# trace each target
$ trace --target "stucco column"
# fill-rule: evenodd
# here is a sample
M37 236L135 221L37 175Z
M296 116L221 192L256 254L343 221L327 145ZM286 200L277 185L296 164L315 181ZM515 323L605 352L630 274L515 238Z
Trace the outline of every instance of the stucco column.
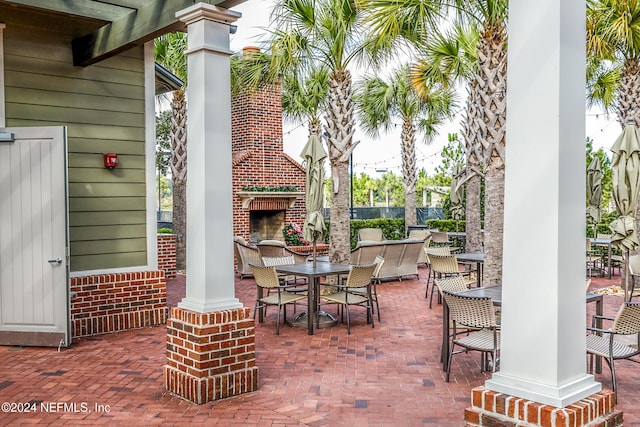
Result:
M240 13L203 3L199 3L177 13L177 17L188 25L188 80L187 93L188 107L187 226L186 297L178 304L182 308L202 313L243 307L235 296L232 218L232 157L231 150L230 51L229 44L230 24L240 17Z
M509 10L506 177L505 188L504 257L502 326L502 351L499 371L485 384L488 389L562 408L598 391L602 388L586 371L585 341L586 325L585 274L585 3L571 0L511 0Z

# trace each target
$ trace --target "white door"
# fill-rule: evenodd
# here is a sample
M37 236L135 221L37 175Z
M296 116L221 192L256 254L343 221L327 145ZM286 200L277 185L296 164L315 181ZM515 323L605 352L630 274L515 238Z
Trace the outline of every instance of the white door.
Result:
M68 250L66 132L65 127L35 127L31 128L0 128L0 345L68 346L70 342Z

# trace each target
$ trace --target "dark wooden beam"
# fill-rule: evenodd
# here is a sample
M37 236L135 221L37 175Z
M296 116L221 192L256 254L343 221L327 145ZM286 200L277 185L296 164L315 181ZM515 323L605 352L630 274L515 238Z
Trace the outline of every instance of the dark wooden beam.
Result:
M6 0L5 3L13 4L35 8L47 11L51 11L72 16L84 17L109 22L116 20L124 14L130 12L132 8L125 5L117 5L93 1L81 1L71 2L67 0Z
M194 4L194 0L174 0L170 1L151 1L141 8L122 17L104 26L92 33L73 40L72 45L74 66L87 66L117 54L133 46L152 40L162 34L180 29L184 26L175 16L176 12Z

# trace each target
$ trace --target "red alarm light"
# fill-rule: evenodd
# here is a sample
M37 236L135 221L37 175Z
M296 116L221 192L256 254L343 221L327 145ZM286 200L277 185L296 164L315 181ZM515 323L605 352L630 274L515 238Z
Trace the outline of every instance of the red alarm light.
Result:
M104 154L104 167L111 169L112 169L118 166L118 155L115 153L108 153Z

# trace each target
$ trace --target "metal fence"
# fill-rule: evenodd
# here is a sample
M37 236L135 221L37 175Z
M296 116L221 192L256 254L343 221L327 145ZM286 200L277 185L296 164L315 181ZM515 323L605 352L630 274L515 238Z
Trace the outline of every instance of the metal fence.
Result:
M353 214L352 219L371 219L386 218L403 219L405 214L405 207L357 207L353 209ZM444 214L442 208L432 207L419 207L416 209L417 213L417 224L423 224L430 219L444 219ZM325 208L324 211L325 218L330 218L330 208Z

